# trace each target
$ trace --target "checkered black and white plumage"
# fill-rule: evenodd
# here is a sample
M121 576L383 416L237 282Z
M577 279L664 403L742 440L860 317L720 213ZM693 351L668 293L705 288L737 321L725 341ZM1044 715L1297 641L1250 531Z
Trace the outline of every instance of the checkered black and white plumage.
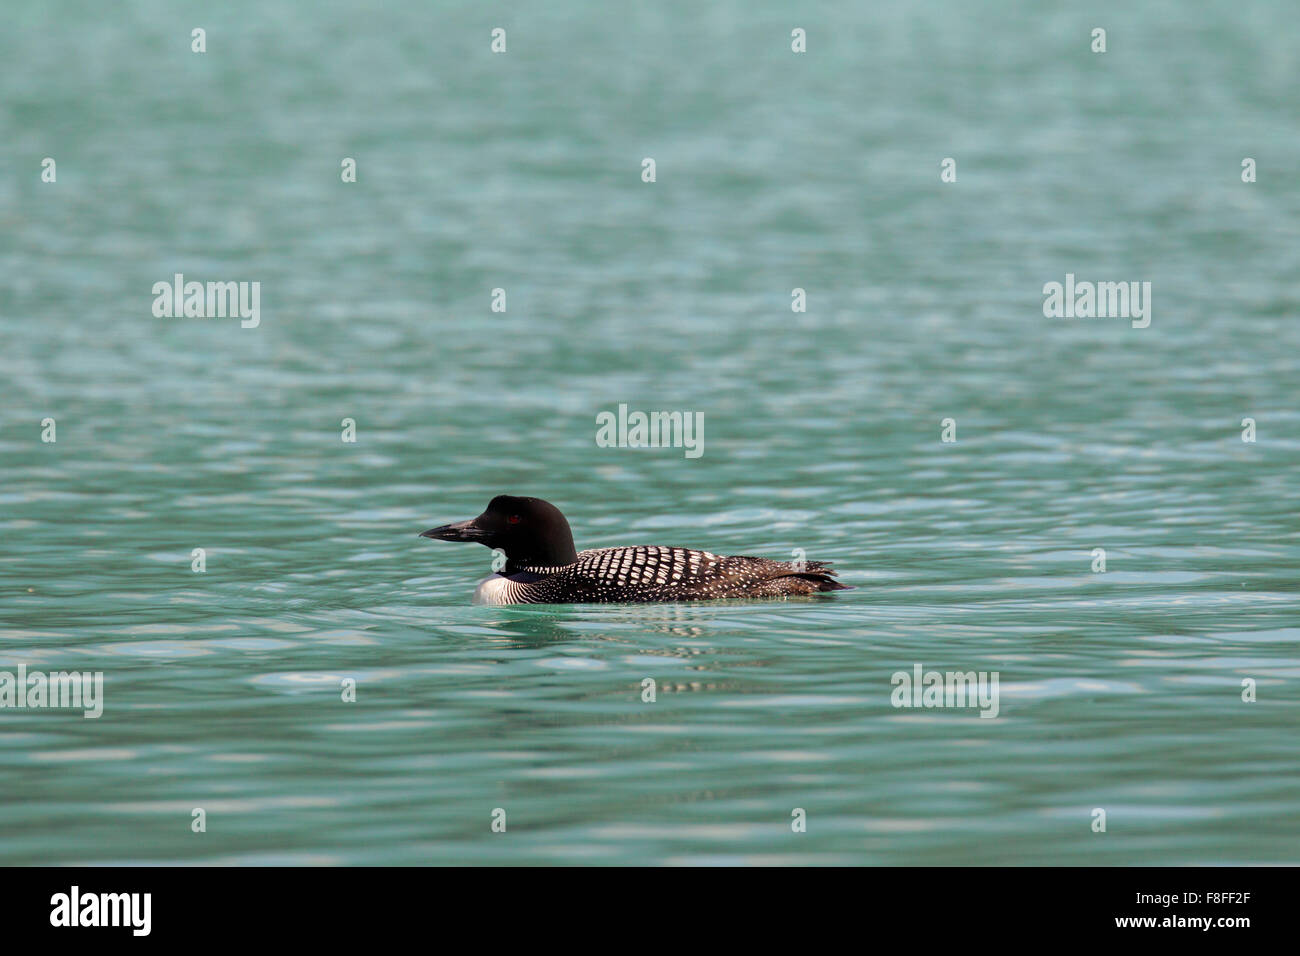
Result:
M578 553L576 563L554 568L523 568L482 581L475 599L481 603L634 603L688 601L804 595L845 588L832 577L835 573L826 562L805 562L800 570L792 563L747 556L720 556L709 552L662 546L599 548Z

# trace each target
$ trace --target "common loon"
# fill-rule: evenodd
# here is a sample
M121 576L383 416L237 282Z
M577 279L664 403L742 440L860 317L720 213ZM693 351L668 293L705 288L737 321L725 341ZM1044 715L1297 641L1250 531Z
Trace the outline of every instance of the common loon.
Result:
M836 572L826 562L812 561L795 564L756 557L722 556L702 551L660 546L614 547L576 552L568 521L554 505L537 498L500 495L492 499L484 513L473 519L429 529L419 536L451 541L474 541L504 552L507 560L502 571L480 582L473 598L479 604L664 602L787 596L850 589L833 579Z

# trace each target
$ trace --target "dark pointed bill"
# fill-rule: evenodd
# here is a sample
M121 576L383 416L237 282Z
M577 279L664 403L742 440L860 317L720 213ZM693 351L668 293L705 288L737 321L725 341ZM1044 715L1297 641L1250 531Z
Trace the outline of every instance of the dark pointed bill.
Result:
M474 518L464 521L444 525L421 532L419 536L449 541L480 541L486 534L474 524Z

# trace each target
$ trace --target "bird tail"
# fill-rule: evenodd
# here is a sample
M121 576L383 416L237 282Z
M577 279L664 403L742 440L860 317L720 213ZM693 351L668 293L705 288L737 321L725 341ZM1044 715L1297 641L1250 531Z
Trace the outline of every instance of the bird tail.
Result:
M808 561L803 564L801 571L793 564L789 564L791 571L781 577L796 578L811 582L816 592L828 592L840 590L850 590L855 588L841 583L834 578L838 572L832 567L832 562Z

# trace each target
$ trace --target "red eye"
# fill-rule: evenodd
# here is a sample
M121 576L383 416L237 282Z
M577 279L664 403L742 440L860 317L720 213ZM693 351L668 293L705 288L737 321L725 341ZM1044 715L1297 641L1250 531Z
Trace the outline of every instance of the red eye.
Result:
M519 515L512 515L507 518L508 523L513 524L518 524L521 519Z

